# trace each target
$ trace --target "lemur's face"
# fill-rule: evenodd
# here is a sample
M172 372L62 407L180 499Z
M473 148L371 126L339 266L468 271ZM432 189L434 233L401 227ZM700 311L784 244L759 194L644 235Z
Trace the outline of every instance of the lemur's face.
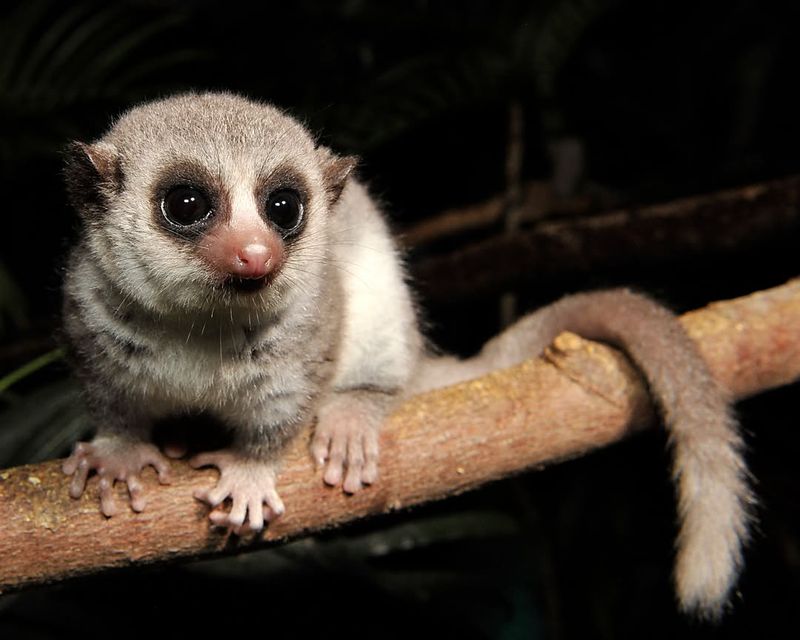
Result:
M333 156L327 149L317 147L306 129L276 108L229 95L180 96L133 109L122 117L102 140L92 145L76 145L67 175L73 197L85 218L87 238L104 272L123 293L155 309L200 309L277 306L293 290L306 290L321 286L320 268L324 264L328 216L354 162ZM82 200L81 189L96 195Z

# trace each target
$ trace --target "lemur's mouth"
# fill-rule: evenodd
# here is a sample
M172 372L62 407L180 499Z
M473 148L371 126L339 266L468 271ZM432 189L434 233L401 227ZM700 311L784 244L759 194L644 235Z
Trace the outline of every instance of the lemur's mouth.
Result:
M261 291L268 283L270 278L267 275L260 278L243 278L232 276L225 279L223 283L224 287L239 293L251 293Z

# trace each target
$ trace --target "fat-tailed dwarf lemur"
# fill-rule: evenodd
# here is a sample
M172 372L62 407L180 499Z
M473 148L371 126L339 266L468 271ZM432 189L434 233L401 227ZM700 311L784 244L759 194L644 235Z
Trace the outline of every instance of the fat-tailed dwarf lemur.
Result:
M748 503L752 500L730 403L674 316L650 299L623 289L572 295L523 318L486 344L477 356L466 360L434 356L422 338L401 257L379 209L363 185L350 174L356 162L319 145L306 128L278 108L226 93L191 93L144 104L127 111L96 143L71 145L66 170L68 193L82 220L82 234L70 254L64 286L64 323L72 357L98 435L90 443L79 443L62 467L72 478L70 495L81 496L90 472L99 474L100 508L109 517L118 510L112 489L116 480L127 484L133 511L146 508L140 473L149 464L166 480L169 462L149 439L153 421L174 414L209 413L227 425L234 439L228 448L195 456L191 464L219 468L218 485L196 496L216 508L228 499L232 507L210 512L214 524L256 530L285 511L276 486L281 451L303 426L316 421L310 454L324 469L324 482L352 493L378 480L379 427L387 413L402 397L468 379L537 355L564 329L621 346L644 373L670 432L681 520L675 586L683 609L713 618L721 613L736 580L748 531Z

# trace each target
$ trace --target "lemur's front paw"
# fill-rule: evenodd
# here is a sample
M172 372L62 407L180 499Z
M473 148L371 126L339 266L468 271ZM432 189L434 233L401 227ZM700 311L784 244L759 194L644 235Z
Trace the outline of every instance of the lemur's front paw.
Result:
M221 450L215 452L203 453L193 457L189 462L192 467L197 468L208 466L216 466L220 472L220 477L216 485L211 489L195 491L194 497L210 505L212 509L209 518L213 524L230 528L237 534L248 531L260 531L264 526L264 522L278 517L284 513L285 507L276 490L276 471L273 464L260 460L249 458L228 450ZM230 511L215 508L228 498L233 502Z
M377 481L379 452L378 431L380 420L366 403L353 397L341 396L323 408L320 412L311 445L311 453L317 467L324 466L323 480L327 485L336 486L340 484L346 493L355 493L365 485L370 485Z
M116 436L99 436L90 443L81 442L76 444L70 457L63 462L62 469L65 474L73 476L69 491L71 497L77 499L83 494L90 471L95 471L99 477L100 504L101 512L108 517L115 515L118 510L113 488L115 481L120 481L126 484L129 492L131 509L140 513L146 505L140 474L146 465L154 467L162 484L169 484L169 464L154 444L129 440Z

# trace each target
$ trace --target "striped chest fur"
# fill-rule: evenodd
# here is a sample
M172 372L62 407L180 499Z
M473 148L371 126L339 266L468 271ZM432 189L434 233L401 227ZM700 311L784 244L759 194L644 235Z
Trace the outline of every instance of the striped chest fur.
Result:
M65 326L83 378L93 385L105 385L144 407L154 417L183 412L207 411L229 419L254 413L270 424L270 414L304 416L331 377L337 348L341 311L334 296L322 291L311 300L305 298L274 312L257 311L154 314L133 303L111 285L99 270L84 247L80 246L75 250L65 286ZM309 313L310 308L324 313Z

